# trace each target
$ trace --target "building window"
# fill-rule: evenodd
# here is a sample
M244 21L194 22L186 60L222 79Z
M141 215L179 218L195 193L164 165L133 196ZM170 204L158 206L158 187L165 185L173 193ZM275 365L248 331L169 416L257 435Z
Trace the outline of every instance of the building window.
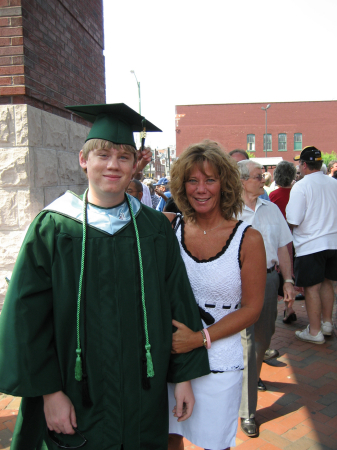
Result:
M247 137L247 151L255 151L255 135L253 134L248 134Z
M301 151L302 149L302 133L295 133L294 136L294 148L295 152L296 150Z
M278 150L281 151L287 151L287 135L284 133L280 133L278 136Z
M267 136L267 143L266 140L266 136L265 133L263 137L264 147L264 151L272 151L272 135L268 133ZM266 146L267 144L267 148Z

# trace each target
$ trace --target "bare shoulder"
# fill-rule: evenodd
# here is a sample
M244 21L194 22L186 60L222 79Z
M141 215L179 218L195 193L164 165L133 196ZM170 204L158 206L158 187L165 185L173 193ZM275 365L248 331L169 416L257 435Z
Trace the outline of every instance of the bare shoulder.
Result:
M249 241L250 244L254 242L258 242L258 243L262 241L263 244L263 239L261 233L257 230L250 226L246 229L245 234L243 241L243 242L248 241Z
M260 249L264 251L264 242L261 233L255 229L251 227L249 227L248 229L247 227L242 243L242 255L247 254L251 254L259 250Z
M172 221L175 219L176 215L175 213L167 212L163 212L163 213L172 224Z

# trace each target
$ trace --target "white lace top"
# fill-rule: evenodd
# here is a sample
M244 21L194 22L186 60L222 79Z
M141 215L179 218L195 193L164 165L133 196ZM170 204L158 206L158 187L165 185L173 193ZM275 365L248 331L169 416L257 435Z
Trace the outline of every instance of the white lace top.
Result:
M178 227L176 234L180 246L181 254L185 264L189 279L197 304L208 313L212 315L216 322L240 307L241 295L242 295L241 284L241 272L240 253L242 240L246 229L250 226L247 223L240 221L236 225L222 250L216 255L207 260L199 260L190 254L184 243L184 224L181 220L181 226ZM243 370L243 352L241 342L240 333L224 338L218 340L212 343L211 347L208 351L210 366L211 370L221 372L237 370ZM207 327L204 321L203 322L204 327Z

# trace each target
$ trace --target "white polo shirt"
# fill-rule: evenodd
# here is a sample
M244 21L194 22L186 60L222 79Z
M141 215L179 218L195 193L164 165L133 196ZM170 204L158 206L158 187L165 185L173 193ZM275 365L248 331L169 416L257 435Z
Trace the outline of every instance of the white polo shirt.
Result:
M271 202L258 198L256 204L255 211L245 205L241 214L238 218L252 225L257 230L260 232L263 238L266 252L267 268L270 268L279 263L277 252L279 248L284 246L292 241L292 235L289 229L288 225L278 207L278 206Z
M286 210L287 222L293 225L297 225L293 230L293 237L296 256L302 256L330 249L337 249L337 180L325 175L320 171L307 175L293 186L290 193L290 198Z

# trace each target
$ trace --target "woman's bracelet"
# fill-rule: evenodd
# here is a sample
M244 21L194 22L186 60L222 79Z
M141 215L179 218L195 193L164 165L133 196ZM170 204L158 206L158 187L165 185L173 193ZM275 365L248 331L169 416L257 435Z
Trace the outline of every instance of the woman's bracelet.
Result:
M206 349L210 349L211 347L211 341L209 333L207 329L205 327L204 329L199 331L201 332L203 339L203 344Z

